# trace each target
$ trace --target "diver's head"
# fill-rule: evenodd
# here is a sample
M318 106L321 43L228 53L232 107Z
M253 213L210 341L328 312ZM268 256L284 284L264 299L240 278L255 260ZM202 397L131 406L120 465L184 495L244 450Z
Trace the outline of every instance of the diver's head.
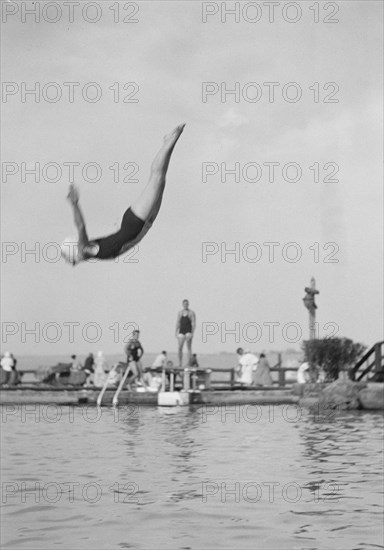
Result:
M61 243L61 254L65 261L69 263L74 266L80 262L79 249L79 244L78 240L74 237L68 237Z

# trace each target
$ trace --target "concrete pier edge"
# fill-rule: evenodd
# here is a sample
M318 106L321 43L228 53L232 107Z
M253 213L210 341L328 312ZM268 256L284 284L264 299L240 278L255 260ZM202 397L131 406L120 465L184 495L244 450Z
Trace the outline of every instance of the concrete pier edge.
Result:
M190 404L218 405L235 404L242 405L295 404L307 408L317 407L351 409L384 410L384 383L360 383L349 381L337 381L331 384L295 384L291 387L275 388L246 389L190 391ZM96 406L96 402L99 392L99 388L27 387L22 388L16 387L0 388L0 404L5 405L39 404L46 405L85 405ZM119 405L136 404L157 406L157 393L145 392L130 392L125 390L121 392L119 399ZM111 406L115 389L107 389L103 401L103 406Z

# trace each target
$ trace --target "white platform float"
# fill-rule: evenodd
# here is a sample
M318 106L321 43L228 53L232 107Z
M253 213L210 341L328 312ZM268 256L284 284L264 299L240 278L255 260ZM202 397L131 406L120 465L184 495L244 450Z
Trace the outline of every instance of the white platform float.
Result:
M185 391L178 392L176 391L171 392L158 392L158 406L186 406L190 404L190 393Z

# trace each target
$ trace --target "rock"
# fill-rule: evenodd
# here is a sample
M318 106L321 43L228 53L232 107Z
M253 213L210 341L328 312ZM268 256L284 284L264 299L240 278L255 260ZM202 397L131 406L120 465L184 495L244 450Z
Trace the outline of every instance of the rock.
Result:
M360 396L360 391L368 385L363 382L355 382L345 379L339 379L324 388L319 397L319 404L321 408L327 409L331 408L346 409L357 409L361 407Z
M297 383L292 385L292 393L301 397L305 397L312 398L318 397L323 389L328 385L324 383L304 383L306 384Z
M376 382L372 383L368 383L366 388L361 389L359 393L359 397L361 404L364 409L383 410L384 408L384 383L379 383Z

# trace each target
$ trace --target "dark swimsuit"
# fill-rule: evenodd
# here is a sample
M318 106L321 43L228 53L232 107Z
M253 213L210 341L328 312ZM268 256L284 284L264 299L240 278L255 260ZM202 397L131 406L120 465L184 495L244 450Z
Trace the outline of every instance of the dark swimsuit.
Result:
M187 315L182 315L180 322L179 334L183 334L184 335L188 333L192 333L192 323L188 313Z
M90 245L97 244L99 248L98 252L95 258L104 259L111 259L115 258L127 250L126 245L137 237L142 230L145 224L145 222L136 216L136 215L129 207L123 217L121 227L119 231L111 235L102 238L94 239L90 242Z
M140 357L143 355L144 351L139 341L138 340L134 340L134 341L129 342L126 348L127 358L127 362L132 361L132 360L136 362L139 361ZM139 354L139 349L141 352L140 356Z

